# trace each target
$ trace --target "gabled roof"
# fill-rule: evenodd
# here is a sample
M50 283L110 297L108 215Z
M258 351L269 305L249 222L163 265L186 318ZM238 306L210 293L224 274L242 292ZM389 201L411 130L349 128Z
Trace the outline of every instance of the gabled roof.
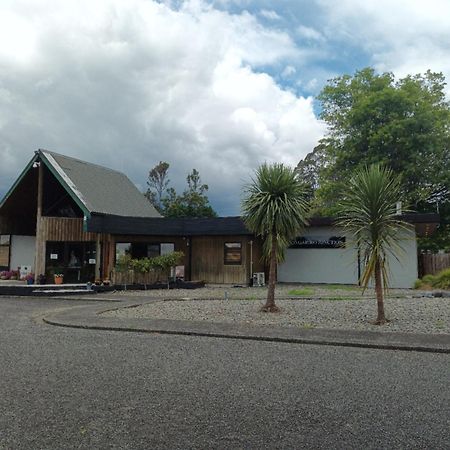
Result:
M127 176L120 172L111 169L45 150L40 149L36 152L34 157L30 162L12 188L6 195L0 206L4 203L14 189L34 163L38 161L42 162L58 180L87 216L94 214L124 216L129 217L143 217L148 218L162 217L156 210L143 196Z

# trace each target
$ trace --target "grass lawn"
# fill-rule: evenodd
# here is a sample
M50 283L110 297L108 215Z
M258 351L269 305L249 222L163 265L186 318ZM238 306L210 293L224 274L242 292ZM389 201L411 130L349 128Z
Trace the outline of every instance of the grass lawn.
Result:
M301 289L294 289L289 291L288 294L288 295L295 296L315 295L315 290L311 288L303 288Z
M351 291L360 290L362 289L358 286L345 285L333 284L328 284L326 285L320 285L321 288L327 290L340 290Z

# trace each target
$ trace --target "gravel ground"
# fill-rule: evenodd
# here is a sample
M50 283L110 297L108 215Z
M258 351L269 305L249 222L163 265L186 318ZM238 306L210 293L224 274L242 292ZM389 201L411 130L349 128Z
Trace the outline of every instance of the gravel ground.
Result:
M425 333L450 333L450 298L440 298L420 297L422 293L410 290L392 290L385 302L386 315L391 321L388 325L380 327L369 324L376 316L376 302L373 297L374 293L370 289L363 297L359 288L345 288L309 286L282 286L277 288L277 303L282 312L275 314L262 313L259 310L264 301L266 290L262 288L235 288L215 286L192 291L181 290L165 291L145 291L114 293L116 297L126 296L142 300L158 298L163 301L147 303L137 307L110 311L103 314L114 317L187 320L276 326L339 329ZM309 288L309 293L299 296L288 295L294 289L305 292Z

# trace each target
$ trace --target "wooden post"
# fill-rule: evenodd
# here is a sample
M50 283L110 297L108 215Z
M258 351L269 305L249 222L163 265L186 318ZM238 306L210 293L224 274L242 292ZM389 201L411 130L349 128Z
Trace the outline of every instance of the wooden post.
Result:
M112 270L114 266L115 256L115 238L111 235L109 235L109 247L108 264L107 268L106 277L109 278L111 277Z
M42 162L39 162L38 171L38 181L37 204L36 227L35 261L35 273L36 279L41 274L45 274L45 241L43 233L42 218L43 192L43 167Z
M102 251L100 239L100 235L101 234L97 233L96 238L96 258L95 271L94 280L102 276L100 272L101 265Z

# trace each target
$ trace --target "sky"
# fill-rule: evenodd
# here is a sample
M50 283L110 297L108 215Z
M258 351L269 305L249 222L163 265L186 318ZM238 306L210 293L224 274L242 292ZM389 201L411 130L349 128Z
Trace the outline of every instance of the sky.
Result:
M239 214L242 189L261 162L281 162L294 166L311 151L326 132L326 125L319 119L320 105L315 98L329 79L370 66L380 72L391 71L398 77L430 70L443 73L450 80L450 0L219 0L1 0L0 5L0 199L5 194L37 149L43 148L125 172L141 191L145 190L148 171L160 161L168 161L171 185L181 192L185 188L187 175L194 167L199 171L203 182L209 185L209 199L218 213L225 216Z

